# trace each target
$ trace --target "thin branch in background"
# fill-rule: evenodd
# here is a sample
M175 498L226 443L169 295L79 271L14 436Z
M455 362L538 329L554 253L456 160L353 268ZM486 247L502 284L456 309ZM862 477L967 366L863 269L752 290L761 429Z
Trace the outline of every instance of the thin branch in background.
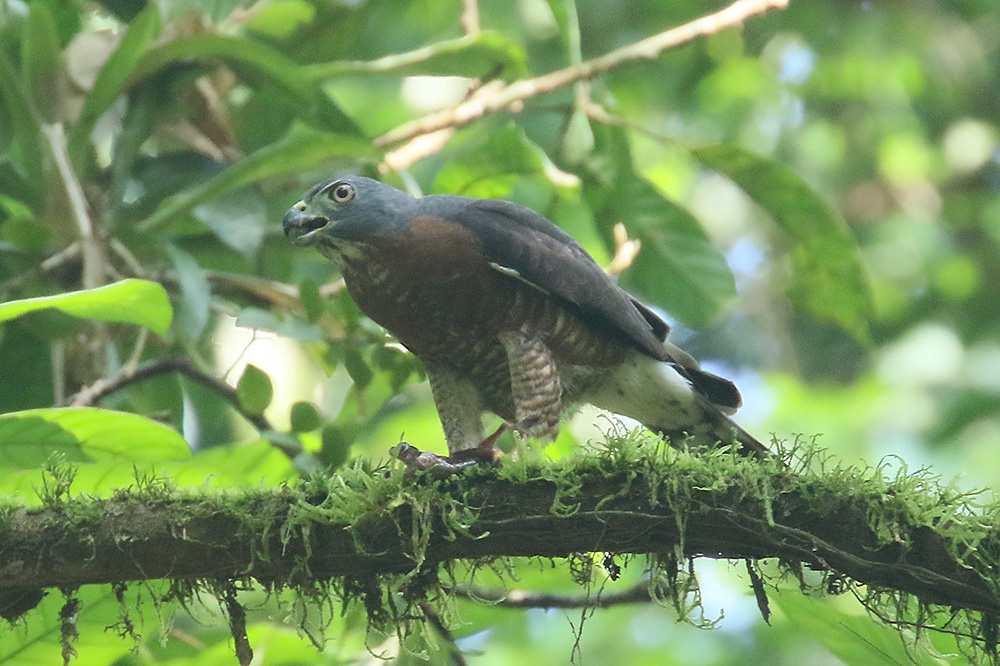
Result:
M123 372L133 373L138 368L148 341L150 330L142 326L139 330L133 350L128 359L123 366Z
M519 112L525 99L595 77L628 64L658 57L663 51L691 41L696 38L740 25L747 19L770 9L787 7L789 0L738 0L727 8L592 59L534 78L515 81L505 86L484 86L466 100L453 107L428 114L423 117L403 124L376 138L373 143L376 147L387 148L405 143L417 136L445 129L462 127L487 114L505 109Z
M611 113L606 108L589 99L587 103L583 108L589 118L599 123L622 128L631 131L637 132L656 141L673 145L677 143L676 139L668 135L643 126Z
M279 308L286 311L302 311L299 288L288 284L251 275L205 270L205 277L214 289L221 289L239 293L245 298L262 301L273 307ZM172 280L179 281L179 277L176 272L170 271L164 276Z
M464 32L468 35L477 35L480 31L480 22L479 15L478 0L462 0L463 11L461 17L461 24Z
M75 406L85 406L97 404L104 398L129 386L163 374L178 373L214 392L227 402L246 420L260 432L274 431L273 427L265 416L248 412L239 400L236 389L224 382L196 368L189 358L181 356L173 356L150 361L132 371L126 370L115 377L99 380L74 395L70 403ZM272 444L291 459L301 452L292 447L272 440Z
M53 404L59 406L65 404L66 382L66 343L65 339L55 339L50 344L50 360L52 380Z
M441 639L447 643L446 650L449 656L450 662L455 666L467 666L467 663L461 650L456 643L452 633L443 622L438 614L429 603L424 602L419 605L425 617L441 638Z
M641 240L629 238L627 229L623 223L619 222L613 226L613 236L616 249L612 260L604 270L611 275L618 275L628 268L633 262L638 255L641 248Z
M10 292L18 289L40 275L46 275L60 269L69 264L79 260L81 255L80 242L74 241L58 252L50 256L29 271L13 277L0 285L0 293Z
M622 591L600 593L596 596L584 595L563 595L520 590L499 591L483 589L462 585L453 588L449 591L457 596L503 608L518 609L562 609L605 608L625 604L647 603L652 600L647 582L643 582L633 587Z
M455 128L445 128L434 132L418 135L397 149L385 153L383 160L377 168L382 175L403 170L422 159L439 152L452 137L455 132Z
M110 238L109 245L112 251L125 263L135 276L142 278L146 276L146 271L139 260L135 257L125 244L116 238Z
M67 150L65 133L61 123L42 123L39 128L47 141L72 211L83 256L83 271L82 284L85 289L94 288L101 285L106 271L106 260L103 249L98 240L90 214L82 186L73 169Z
M299 288L282 282L251 275L210 270L204 270L205 277L214 289L236 294L245 300L261 302L267 306L291 312L302 312ZM342 277L318 287L318 293L324 299L330 298L344 290L345 284ZM157 275L157 280L163 282L178 283L180 278L176 271L169 270Z

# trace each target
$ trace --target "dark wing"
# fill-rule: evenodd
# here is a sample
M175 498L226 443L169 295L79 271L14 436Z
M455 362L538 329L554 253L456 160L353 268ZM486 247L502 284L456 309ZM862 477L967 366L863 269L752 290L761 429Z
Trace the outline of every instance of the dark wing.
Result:
M514 276L562 301L588 324L638 348L653 357L662 360L672 360L663 345L670 328L665 322L618 287L577 242L543 216L527 208L506 201L470 199L462 197L432 196L420 200L426 208L421 212L438 215L457 222L474 233L480 240L487 259L496 270Z

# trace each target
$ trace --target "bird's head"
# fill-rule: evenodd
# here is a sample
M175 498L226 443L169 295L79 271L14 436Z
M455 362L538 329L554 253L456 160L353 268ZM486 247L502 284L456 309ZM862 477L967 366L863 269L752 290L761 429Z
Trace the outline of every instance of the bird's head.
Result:
M290 208L283 218L283 228L286 235L297 246L313 246L323 254L338 263L355 248L375 243L380 238L390 236L404 230L416 199L400 190L371 179L359 176L345 176L322 182L311 188L304 197Z

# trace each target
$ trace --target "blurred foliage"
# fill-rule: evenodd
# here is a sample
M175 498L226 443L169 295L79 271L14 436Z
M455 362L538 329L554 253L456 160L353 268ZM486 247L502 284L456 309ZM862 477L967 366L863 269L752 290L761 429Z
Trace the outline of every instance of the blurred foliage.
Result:
M615 224L642 244L621 283L678 320L674 338L702 359L735 375L746 396L742 424L783 439L819 433L832 454L850 461L897 455L915 469L925 464L969 487L995 486L1000 467L1000 8L988 0L811 3L804 0L580 85L530 97L521 108L480 118L388 172L389 150L416 148L374 141L398 125L459 102L473 90L567 67L700 16L705 2L609 3L592 0L481 2L478 34L464 31L459 3L313 0L0 1L0 302L0 464L3 489L33 503L54 496L42 487L43 472L76 465L71 491L106 494L154 474L191 487L282 483L305 471L334 468L356 457L382 458L400 437L431 446L444 442L419 364L360 314L324 258L289 246L279 231L282 214L313 183L339 172L362 172L411 190L509 198L540 210L575 236L605 265L616 255ZM727 610L716 632L697 632L657 606L621 607L589 615L578 644L584 661L628 664L897 663L903 660L868 620L854 625L836 615L858 610L783 596L772 628L761 623L745 580L722 565L705 564L701 580L707 607ZM80 659L89 664L232 663L227 630L211 603L177 616L166 645L159 644L156 611L135 616L133 639L102 630L117 620L107 591L89 590L80 621ZM508 610L462 602L455 636L477 664L568 659L584 617L573 612ZM249 593L251 642L288 663L323 663L394 651L393 637L367 636L359 609L323 617L335 639L319 651L282 623L269 601ZM61 600L51 593L0 661L52 661L61 648L53 633ZM518 586L567 595L578 590L566 574L532 562L516 568ZM546 451L551 456L599 433L585 412ZM634 564L610 588L635 584L643 574ZM108 411L62 409L96 401ZM137 587L140 608L153 598ZM166 359L187 358L184 372Z

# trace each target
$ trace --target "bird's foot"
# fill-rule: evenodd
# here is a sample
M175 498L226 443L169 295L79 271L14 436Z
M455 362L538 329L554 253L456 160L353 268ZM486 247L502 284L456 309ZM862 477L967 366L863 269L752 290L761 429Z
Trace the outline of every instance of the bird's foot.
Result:
M443 456L427 451L422 451L404 441L392 449L392 454L405 464L404 477L411 477L419 472L427 472L437 478L444 478L478 464L499 464L503 453L495 446L495 442L503 432L514 427L505 423L476 447L458 451L448 456Z

